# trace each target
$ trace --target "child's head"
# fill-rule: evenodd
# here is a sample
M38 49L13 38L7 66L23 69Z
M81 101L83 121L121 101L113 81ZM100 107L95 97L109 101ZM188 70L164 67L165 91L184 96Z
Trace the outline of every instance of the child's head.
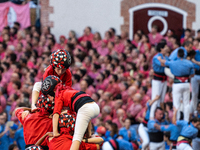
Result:
M98 127L96 132L97 132L99 136L104 136L106 132L106 128L104 126L100 126Z

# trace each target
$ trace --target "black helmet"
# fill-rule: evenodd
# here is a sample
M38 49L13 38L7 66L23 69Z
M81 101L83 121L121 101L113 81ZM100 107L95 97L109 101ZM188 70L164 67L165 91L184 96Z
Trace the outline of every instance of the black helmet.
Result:
M51 75L47 77L46 77L42 83L42 85L41 90L44 95L48 95L49 93L49 95L54 97L55 96L54 89L57 84L61 82L62 82L57 76Z

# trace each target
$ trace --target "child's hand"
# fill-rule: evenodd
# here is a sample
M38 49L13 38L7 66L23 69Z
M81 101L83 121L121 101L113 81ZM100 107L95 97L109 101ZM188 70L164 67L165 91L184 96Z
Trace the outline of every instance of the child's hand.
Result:
M59 137L61 135L57 132L55 133L53 133L53 137Z
M156 95L155 99L157 100L161 97L159 95Z
M23 119L31 113L29 111L26 111L22 112L22 120L25 120Z
M49 132L46 134L50 137L53 137L53 132Z

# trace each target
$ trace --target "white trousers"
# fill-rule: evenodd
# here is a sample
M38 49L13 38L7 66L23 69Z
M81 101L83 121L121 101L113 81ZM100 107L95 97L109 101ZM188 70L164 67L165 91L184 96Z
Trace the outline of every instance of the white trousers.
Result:
M87 103L85 104L78 110L75 124L75 131L73 137L73 141L77 140L81 142L85 133L86 130L88 126L88 124L90 121L92 119L98 116L100 112L99 106L94 102L92 103Z
M191 113L194 113L195 109L196 111L198 100L199 89L200 81L200 75L196 75L192 78L191 79L192 93L192 99L190 104L191 106Z
M143 124L144 123L140 123L139 127L138 128L138 133L143 142L142 143L142 150L143 150L147 149L150 141L149 138L147 126L146 128Z
M192 148L195 150L200 149L200 138L196 137L196 138L192 140Z
M154 115L156 107L160 106L160 103L164 102L164 100L167 88L167 81L161 82L163 81L155 80L153 78L152 83L152 96L151 98L152 100L156 98L154 97L158 96L156 95L160 96L160 99L154 102L151 107L150 112L150 118L154 118Z
M149 146L149 150L165 150L165 142L164 141L162 142L150 142Z
M189 144L185 143L182 143L177 146L177 150L193 150L193 149ZM194 150L198 150L199 148L198 149L194 149Z
M190 97L190 84L188 83L174 83L173 86L172 90L173 100L173 104L176 109L179 109L180 107L181 99L183 102L183 108L184 120L188 122L189 121L190 107L189 101ZM181 119L180 118L180 110L178 110L177 120Z

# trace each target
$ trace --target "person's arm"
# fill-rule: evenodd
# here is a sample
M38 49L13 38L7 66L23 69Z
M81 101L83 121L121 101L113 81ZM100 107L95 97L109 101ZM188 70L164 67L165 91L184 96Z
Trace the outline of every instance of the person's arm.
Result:
M178 111L174 106L173 110L174 108L174 114L173 115L172 122L175 126L176 125L176 121L177 111Z
M101 145L104 141L103 138L99 137L94 137L90 138L81 140L86 143L90 143L97 144Z
M196 61L193 57L192 62L200 66L200 61Z
M156 59L160 62L160 65L156 60L157 64L158 64L161 66L165 66L165 64L166 60L164 58L163 60L160 56Z
M58 133L58 126L59 114L57 113L56 112L53 116L53 121L52 119L53 125L53 137L57 137L61 135Z
M0 138L4 136L9 130L9 126L8 128L7 125L2 133L0 133Z
M153 100L152 99L149 103L150 106L161 97L157 95L156 96Z
M192 78L195 74L195 72L193 64L191 65L192 67L191 66L190 76L188 77Z
M32 93L32 99L31 108L32 112L38 109L37 108L35 105L38 99L40 90L41 90L41 86L42 82L36 82L34 85Z
M44 136L39 139L35 144L37 146L41 145L47 136L52 137L53 137L53 133L51 132L47 132Z

